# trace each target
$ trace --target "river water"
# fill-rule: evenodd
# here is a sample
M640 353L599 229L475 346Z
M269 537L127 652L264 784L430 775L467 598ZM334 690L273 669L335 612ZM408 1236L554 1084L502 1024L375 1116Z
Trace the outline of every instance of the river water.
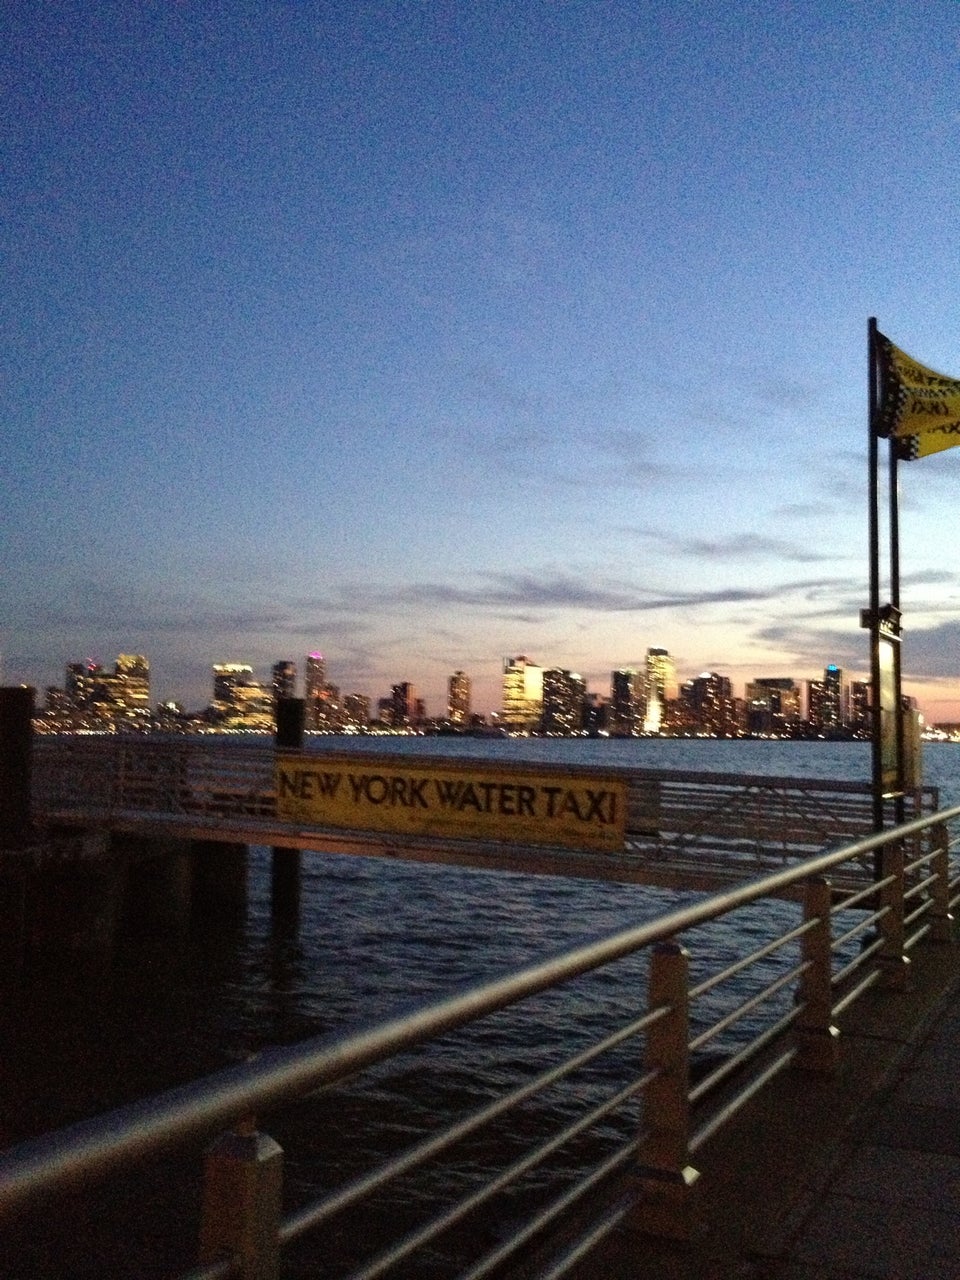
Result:
M0 1136L11 1142L175 1085L246 1057L263 1046L348 1030L648 919L680 904L681 896L666 890L311 853L304 854L300 928L284 929L271 917L269 850L251 849L248 910L242 920L173 937L128 936L110 968L92 974L77 969L36 976L4 1011L0 1057ZM376 1143L403 1144L455 1094L458 1108L471 1109L515 1081L530 1062L559 1058L603 1031L607 1015L642 993L642 962L626 961L578 1007L573 1031L570 1005L551 1007L551 998L541 998L537 1022L511 1012L502 1015L495 1034L479 1029L436 1049L427 1074L401 1062L387 1077L331 1098L314 1098L279 1135L289 1153L285 1174L292 1198L318 1192L332 1164L340 1177L376 1155ZM505 760L868 780L869 744L660 740L585 740L400 738L313 738L307 749L468 756ZM22 1276L164 1275L171 1261L164 1227L155 1270L130 1262L117 1221L107 1212L96 1264L63 1260L63 1241L18 1246ZM941 789L941 805L960 803L960 744L927 744L923 778ZM750 946L748 917L741 937L707 930L701 943L715 966ZM365 1139L367 1112L386 1101L390 1122ZM317 1271L314 1261L302 1274L335 1275L335 1262Z

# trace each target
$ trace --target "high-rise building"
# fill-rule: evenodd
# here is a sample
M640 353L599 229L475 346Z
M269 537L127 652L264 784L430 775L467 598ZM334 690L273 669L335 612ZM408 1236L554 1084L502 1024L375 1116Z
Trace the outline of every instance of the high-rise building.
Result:
M271 688L254 680L252 667L242 663L220 663L213 666L213 681L214 687L213 710L216 720L222 727L240 729L265 731L275 728L275 713Z
M806 681L806 720L815 729L822 730L824 726L824 713L825 690L823 681L811 679Z
M824 687L823 728L840 729L847 723L847 693L843 670L834 664L830 664L825 668L823 680Z
M622 669L611 673L611 697L608 711L609 729L610 733L616 736L636 736L643 729L644 679L640 672L634 669Z
M283 698L291 698L295 697L296 677L296 664L291 660L280 660L273 665L272 672L272 687L274 702L276 703Z
M148 659L143 655L120 654L116 660L114 673L116 700L129 711L147 712L150 706L150 669Z
M706 672L684 684L681 690L681 699L686 705L693 732L713 736L731 736L738 732L739 728L730 679L715 672Z
M247 687L253 683L253 670L250 665L239 663L219 663L213 665L213 708L218 711L228 712L234 709L238 702L237 691L242 687Z
M344 697L342 706L344 727L351 729L364 729L370 722L370 701L367 696L359 694L351 694Z
M541 718L543 702L543 670L523 655L505 659L503 669L502 696L502 720L505 727L515 730L528 732L537 728Z
M410 682L399 682L391 687L390 708L390 722L394 728L402 728L414 726L423 718L423 705L417 696L415 688Z
M452 724L463 725L469 722L471 711L471 683L469 678L462 670L458 670L449 678L448 693L448 717Z
M99 663L93 660L69 663L66 667L64 693L65 703L72 709L115 725L133 722L142 723L150 712L150 683L149 662L144 655L121 654L117 658L113 672L109 672Z
M849 728L856 734L865 736L870 733L871 725L870 686L869 681L855 681L850 683L849 696Z
M583 708L583 731L593 736L609 731L609 702L599 693L585 693Z
M305 704L305 728L316 730L324 727L326 719L326 683L325 660L322 654L315 652L307 656L305 666L304 692Z
M315 727L321 730L336 732L343 728L343 713L339 687L328 682L324 686L322 695L315 704Z
M780 735L792 733L800 721L800 690L791 677L772 678L755 678L746 686L747 718L748 732L755 734Z
M646 656L644 690L643 731L650 733L659 733L663 727L667 703L676 695L676 670L674 662L667 650L660 648L648 648Z
M832 664L827 666L822 680L811 680L807 682L807 719L811 726L820 733L828 736L842 733L848 722L848 689L844 682L842 669Z
M65 691L71 707L82 709L88 705L92 697L96 678L104 672L100 664L91 659L85 662L72 662L67 665L65 675Z
M541 727L545 734L567 736L581 732L583 728L586 685L580 674L564 669L552 668L542 672L542 704Z

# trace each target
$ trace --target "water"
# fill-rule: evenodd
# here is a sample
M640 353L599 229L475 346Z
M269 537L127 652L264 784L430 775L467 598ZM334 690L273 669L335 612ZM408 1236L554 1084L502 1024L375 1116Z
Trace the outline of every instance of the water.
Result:
M267 1046L350 1029L661 914L679 905L680 897L666 890L319 854L304 854L300 931L284 933L271 918L269 850L253 848L247 916L230 927L195 931L178 940L128 937L109 972L57 974L54 1000L48 982L37 978L3 1017L0 1063L0 1136L11 1142L205 1074ZM345 1176L393 1145L403 1146L437 1111L472 1109L520 1078L531 1064L561 1058L602 1034L643 998L643 960L633 959L577 987L572 996L544 995L532 1012L505 1011L491 1024L442 1041L429 1055L426 1070L402 1064L334 1095L321 1095L273 1128L288 1152L286 1182L293 1200L317 1193L331 1170ZM421 739L311 738L307 749L479 756L493 760L540 761L865 780L870 772L869 744L659 740ZM925 781L941 787L941 804L960 803L960 744L929 744L925 749ZM22 1244L23 1274L124 1275L123 1249L104 1270L102 1237L97 1268L65 1270L61 1259ZM750 946L753 927L746 916L736 937L720 925L704 932L697 945L715 968ZM563 1099L546 1096L521 1113L520 1128L547 1129L564 1115ZM404 1213L433 1187L408 1188L391 1210ZM616 1057L610 1071L635 1069L632 1047ZM582 1097L604 1084L596 1070L579 1083ZM372 1122L373 1110L382 1101L389 1103L390 1126ZM122 1230L106 1213L104 1231L111 1242ZM495 1137L501 1148L511 1146L517 1134L506 1130ZM158 1276L172 1259L158 1244ZM525 1194L536 1197L540 1185L533 1179ZM155 1274L131 1264L130 1274Z

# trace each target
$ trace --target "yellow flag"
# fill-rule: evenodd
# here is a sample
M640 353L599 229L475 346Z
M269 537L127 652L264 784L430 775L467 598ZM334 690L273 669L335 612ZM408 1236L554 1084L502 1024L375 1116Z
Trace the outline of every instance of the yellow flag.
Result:
M884 437L892 436L898 441L897 456L910 461L960 444L960 380L943 375L919 363L878 332L877 336L880 386L877 432Z

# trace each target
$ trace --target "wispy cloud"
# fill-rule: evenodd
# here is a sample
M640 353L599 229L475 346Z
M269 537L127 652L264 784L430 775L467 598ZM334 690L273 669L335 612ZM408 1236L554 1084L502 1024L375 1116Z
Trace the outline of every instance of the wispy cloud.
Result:
M902 660L905 674L912 677L956 678L957 670L960 663L960 620L952 619L923 630L911 629L904 635Z
M817 552L799 543L749 532L714 539L684 536L650 528L624 530L649 541L655 542L674 554L699 560L733 562L762 559L771 559L801 563L814 563L835 560L837 556Z
M901 586L954 584L960 581L960 575L952 571L936 569L927 569L901 575Z
M538 574L490 574L476 586L429 583L413 584L397 592L394 598L399 602L418 605L461 606L489 609L496 608L556 609L579 608L602 612L650 612L663 609L769 600L783 594L784 587L747 588L735 587L673 591L602 580L594 576L584 577L553 573Z

